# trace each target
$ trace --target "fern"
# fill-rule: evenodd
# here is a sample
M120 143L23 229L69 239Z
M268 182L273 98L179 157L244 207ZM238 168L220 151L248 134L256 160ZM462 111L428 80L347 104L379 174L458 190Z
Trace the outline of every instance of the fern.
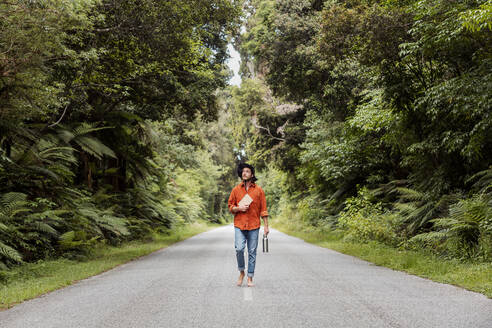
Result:
M47 168L39 166L30 165L25 167L34 173L38 173L42 175L43 176L51 178L56 181L59 182L63 181L62 180L61 177L51 170Z
M100 159L104 156L108 156L114 158L116 158L114 151L105 145L98 139L90 135L91 134L97 131L108 129L111 127L96 127L92 124L86 123L85 122L70 130L64 127L59 128L57 132L59 138L68 144L74 144L78 146L83 151L99 159Z
M414 242L428 244L437 242L441 242L445 240L449 237L448 232L447 230L441 230L439 231L434 231L426 233L422 233L415 236L410 239L409 242Z
M471 177L465 182L469 183L474 181L476 182L472 185L475 189L479 189L481 193L488 193L492 192L492 168L491 166L488 170L481 171L477 173Z
M22 262L22 258L20 254L14 249L13 248L6 245L1 242L0 243L0 255L7 259L8 260L18 262Z
M59 241L59 245L61 249L67 251L69 250L73 252L74 251L78 253L86 251L87 249L97 241L97 237L88 238L86 232L82 230L74 231L73 230L67 232L60 236Z
M476 195L469 199L464 199L450 206L449 216L432 220L436 231L420 234L411 239L411 241L420 242L442 242L444 247L458 256L464 254L468 257L472 257L477 252L482 234L482 227L481 223L492 219L492 208L483 195Z
M110 215L104 215L96 218L96 220L95 220L100 227L104 227L105 229L114 233L122 236L129 235L129 232L126 226L127 224L126 220L122 218L117 217Z
M74 134L75 138L87 135L97 131L108 129L112 128L110 127L97 127L93 124L85 122L83 122L83 123L73 129Z
M108 156L116 159L116 155L113 150L106 146L101 142L95 138L91 137L82 136L75 139L74 142L85 152L99 159L100 159L104 156Z
M59 238L59 242L62 243L66 244L71 242L74 240L75 236L75 232L73 230L63 233Z
M429 197L429 195L427 194L413 189L401 187L398 187L397 190L400 195L400 199L403 201L410 202L417 202L426 201Z
M413 235L424 228L430 228L433 219L446 216L449 210L449 206L454 203L459 199L459 195L453 194L449 195L445 195L438 199L436 199L427 193L408 188L396 188L400 196L400 202L395 204L395 207L404 218L403 224L411 235Z
M59 234L59 232L53 228L53 227L46 223L37 221L33 224L33 228L38 231L43 233L47 235L52 235L50 236L57 237Z
M2 261L0 261L0 271L4 270L8 270L9 269L7 265Z
M25 194L21 193L14 192L10 192L5 194L0 197L0 216L7 217L11 217L17 213L25 211L30 209L25 207L26 201L27 196Z

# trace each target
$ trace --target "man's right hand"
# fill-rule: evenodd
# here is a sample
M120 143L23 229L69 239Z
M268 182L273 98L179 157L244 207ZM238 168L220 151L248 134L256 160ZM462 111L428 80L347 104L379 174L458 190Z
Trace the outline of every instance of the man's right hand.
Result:
M243 206L239 206L236 208L238 212L245 212L249 209L249 205L241 205Z

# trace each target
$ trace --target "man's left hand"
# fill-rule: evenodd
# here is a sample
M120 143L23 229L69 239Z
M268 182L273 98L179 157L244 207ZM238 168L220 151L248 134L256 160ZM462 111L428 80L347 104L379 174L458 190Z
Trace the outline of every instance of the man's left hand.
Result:
M269 234L269 230L268 226L264 226L264 234L267 235Z

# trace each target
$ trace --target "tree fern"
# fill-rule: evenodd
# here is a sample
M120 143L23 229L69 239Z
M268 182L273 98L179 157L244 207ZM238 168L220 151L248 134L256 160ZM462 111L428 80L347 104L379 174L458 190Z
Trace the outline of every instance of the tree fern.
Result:
M404 202L417 202L426 201L429 199L429 195L427 193L421 192L418 191L410 188L399 187L397 188L396 188L400 196L400 200Z
M92 134L97 131L108 129L110 127L94 127L96 126L85 122L71 129L64 127L58 128L57 133L61 140L68 144L74 144L78 146L83 151L99 159L100 159L104 156L108 156L114 158L116 158L114 151L105 145L98 139L90 134Z
M99 216L94 221L101 227L118 235L124 236L129 234L129 232L127 228L127 222L125 219L111 215L103 214L105 215Z
M18 262L22 262L22 258L20 254L14 249L13 248L6 245L0 241L0 256L2 256L6 259L12 261Z
M62 250L67 251L76 252L75 253L85 252L98 241L98 237L90 237L85 230L80 230L74 231L72 230L67 232L60 236L58 243Z
M128 235L128 231L126 227L127 221L123 218L115 216L113 211L111 209L103 210L98 209L97 207L90 203L86 203L80 208L76 211L82 216L90 220L90 222L93 226L94 231L101 232L98 234L102 234L101 229L112 233L118 236Z
M13 216L16 213L24 211L29 210L26 206L26 200L27 196L25 194L16 192L12 192L4 194L0 197L0 219L2 215L5 218Z
M473 185L474 188L480 190L480 192L484 193L484 192L488 193L492 193L492 166L491 168L479 172L470 177L466 182L469 183L475 181Z
M445 195L437 199L429 193L423 192L408 188L397 188L397 190L400 195L400 201L394 204L395 207L404 218L403 223L410 235L412 235L424 228L431 228L432 220L436 218L445 216L448 214L449 206L454 203L459 199L459 196L454 194L449 195Z
M62 180L62 178L57 174L50 169L45 167L32 165L27 166L25 168L29 170L33 173L37 173L47 178L51 178L56 181L59 182L63 181Z
M481 195L477 195L468 199L464 199L450 206L449 216L432 220L435 231L420 234L409 240L412 242L441 242L445 248L449 250L458 256L464 254L468 257L473 256L477 251L482 236L483 230L481 223L492 219L492 208L486 199Z
M83 136L75 138L74 141L81 149L83 151L99 159L100 159L104 156L108 156L116 159L116 155L113 150L106 146L99 140L93 137Z
M51 235L51 236L55 237L59 235L59 232L50 225L46 223L37 221L38 222L34 222L33 227L34 229L47 235Z
M59 238L59 242L66 245L70 243L74 240L75 236L75 232L73 230L63 233Z

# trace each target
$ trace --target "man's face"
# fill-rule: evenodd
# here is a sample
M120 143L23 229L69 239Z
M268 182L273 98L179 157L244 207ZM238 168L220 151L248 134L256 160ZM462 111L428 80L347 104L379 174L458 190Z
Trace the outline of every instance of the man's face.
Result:
M242 179L245 180L250 180L252 176L252 173L250 168L245 167L244 169L243 167L242 174Z

